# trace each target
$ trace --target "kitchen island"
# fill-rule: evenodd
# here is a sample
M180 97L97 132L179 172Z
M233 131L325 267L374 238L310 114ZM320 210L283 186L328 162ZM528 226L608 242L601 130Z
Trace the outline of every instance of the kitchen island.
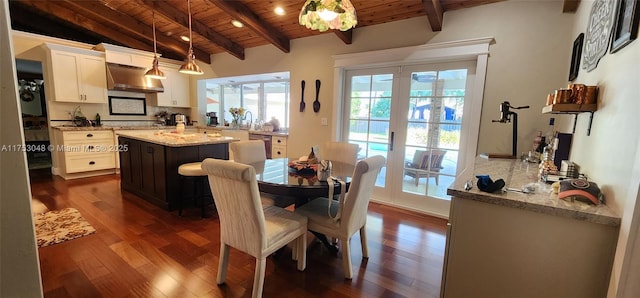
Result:
M466 171L447 190L452 199L447 235L441 297L606 297L621 219L607 206L603 204L596 206L576 201L572 202L558 199L557 195L548 192L545 187L539 187L535 193L528 194L519 192L489 193L478 191L475 175L489 175L494 180L501 178L505 181L505 188L521 189L524 185L537 181L538 164L531 164L517 160L478 158L472 170ZM467 181L473 181L473 188L468 190L464 188Z
M151 134L144 134L130 133L126 132L119 132L118 143L123 150L119 150L121 182L121 189L135 194L152 203L169 211L177 209L180 198L186 196L191 196L192 187L181 187L182 182L177 168L182 164L192 162L201 161L206 158L229 159L229 143L238 140L228 137L194 133L177 134L159 132Z

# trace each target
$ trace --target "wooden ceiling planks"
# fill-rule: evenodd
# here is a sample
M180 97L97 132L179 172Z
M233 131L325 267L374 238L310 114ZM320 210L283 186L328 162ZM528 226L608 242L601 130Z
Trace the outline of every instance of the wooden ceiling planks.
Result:
M78 36L87 36L94 40L96 36L102 36L105 42L113 41L117 44L148 51L153 49L152 34L152 11L156 11L155 19L159 53L166 57L185 57L189 44L179 38L183 35L189 36L188 23L187 0L51 0L47 1L31 0L16 0L11 3L13 7L21 5L29 9L20 8L21 12L15 16L17 27L22 28L28 27L41 30L29 25L29 17L25 10L36 11L79 31ZM352 42L354 30L344 31L331 30L323 32L308 29L298 24L298 16L304 0L191 0L193 46L197 59L210 64L210 54L226 52L240 59L244 59L244 50L248 48L271 44L286 53L290 51L290 40L320 34L333 33L348 45ZM358 18L358 28L427 15L432 32L442 30L443 12L497 2L504 0L351 0L356 10ZM230 24L234 18L246 24L243 28L237 28ZM278 15L273 11L277 4L285 10L285 15ZM42 30L47 35L56 36L51 30Z

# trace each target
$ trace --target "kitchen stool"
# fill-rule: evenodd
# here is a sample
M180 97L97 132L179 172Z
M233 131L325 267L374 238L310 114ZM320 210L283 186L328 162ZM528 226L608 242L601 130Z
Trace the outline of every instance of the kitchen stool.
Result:
M198 198L200 199L201 215L204 219L205 215L205 198L210 196L207 194L208 188L204 186L207 182L208 175L201 169L201 162L192 162L190 163L183 164L178 167L178 172L182 179L184 183L181 183L182 195L179 201L178 211L178 215L181 216L182 212L183 203L184 199L186 180L192 180L193 186L193 196L194 202L197 202Z

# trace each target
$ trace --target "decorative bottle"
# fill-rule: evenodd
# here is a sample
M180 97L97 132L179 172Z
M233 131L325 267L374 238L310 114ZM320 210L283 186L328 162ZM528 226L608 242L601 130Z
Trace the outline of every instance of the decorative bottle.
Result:
M176 124L176 130L178 134L183 134L185 130L185 124L181 121Z

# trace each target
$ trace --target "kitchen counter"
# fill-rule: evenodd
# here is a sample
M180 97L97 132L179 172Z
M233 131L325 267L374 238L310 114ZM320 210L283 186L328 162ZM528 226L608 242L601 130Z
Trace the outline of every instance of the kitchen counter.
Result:
M133 193L150 202L167 210L175 210L184 198L193 197L194 186L178 174L178 169L183 163L200 162L206 158L229 159L229 143L238 140L233 138L196 133L187 133L180 135L171 133L153 134L144 132L124 131L118 130L118 144L124 149L119 151L121 182L121 189ZM190 181L197 184L201 182Z
M218 130L222 131L223 130L228 130L245 131L252 134L268 135L273 136L288 136L288 131L270 131L242 129L235 129L223 126L200 126L197 128L201 129Z
M238 141L238 139L222 136L215 136L211 134L195 133L191 133L187 132L182 134L167 132L161 132L159 131L153 134L145 134L129 133L126 131L118 131L118 135L127 137L133 139L170 147L175 147L194 146L212 144L228 143Z
M78 126L68 126L56 126L51 128L57 129L63 131L76 131L99 130L156 130L175 130L176 126L103 126L90 126L86 127ZM186 126L186 130L193 129L197 129L193 126Z
M472 170L463 172L447 191L452 196L450 213L446 239L441 298L471 297L606 297L611 274L620 225L620 218L606 205L595 206L580 202L568 202L558 199L557 195L543 191L530 194L511 192L493 194L479 191L475 183L469 191L464 190L464 183L477 175L490 175L492 180L503 179L507 187L520 189L526 184L537 181L538 165L511 159L486 159L478 156Z
M480 191L477 187L475 175L490 175L492 180L503 179L506 187L520 189L528 183L536 181L538 170L538 164L524 163L519 160L509 159L489 159L482 157L477 157L475 164L475 170L466 177L459 177L448 189L447 194L459 198L472 200L542 213L613 226L620 226L621 218L612 211L607 205L603 204L596 206L577 201L573 202L566 201L558 198L557 194L547 192L527 194L509 191L495 194ZM464 183L473 178L474 183L471 191L464 190Z

